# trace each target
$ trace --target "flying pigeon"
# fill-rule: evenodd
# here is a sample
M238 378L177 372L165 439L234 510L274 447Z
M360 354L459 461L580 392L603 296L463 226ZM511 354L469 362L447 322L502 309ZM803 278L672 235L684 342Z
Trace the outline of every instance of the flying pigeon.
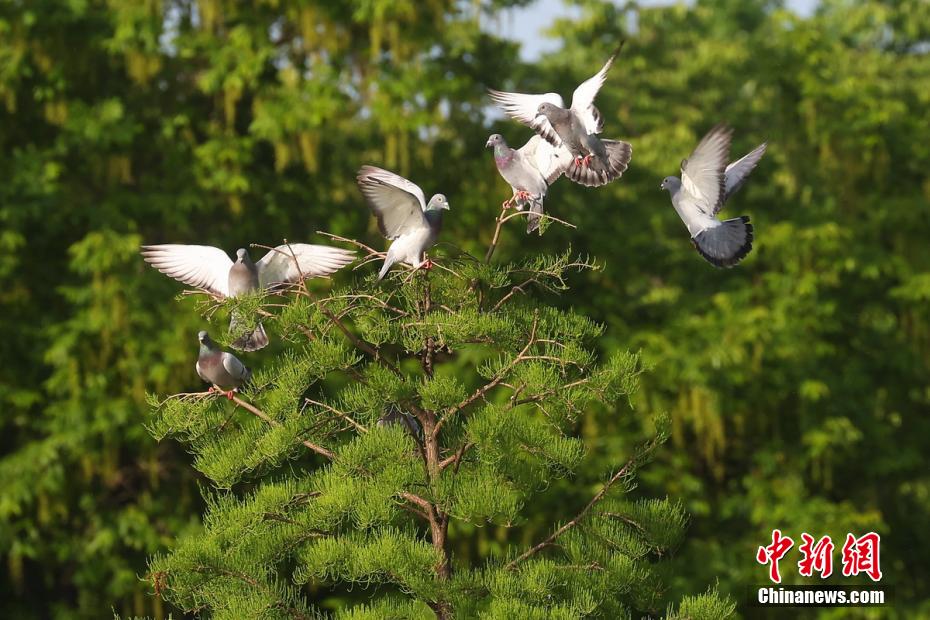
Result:
M730 267L736 264L751 251L753 238L753 228L747 215L721 221L715 217L726 202L744 183L765 152L767 144L763 143L742 158L727 165L732 134L732 130L722 123L716 126L702 139L689 158L681 162L681 178L670 176L664 179L660 187L670 192L673 206L689 231L693 245L706 260L717 267Z
M632 146L626 142L614 140L601 140L597 135L603 131L603 118L594 104L594 100L623 44L610 57L598 73L581 84L574 91L570 108L566 109L562 98L558 93L526 94L500 91L489 89L490 98L511 117L533 128L538 134L555 147L565 146L575 158L565 169L565 174L574 182L591 187L600 186L619 178L627 168L632 156Z
M441 228L443 210L449 210L449 204L444 194L434 194L427 204L422 188L393 172L365 164L358 172L357 183L370 208L377 219L380 231L388 239L393 241L388 251L383 265L378 275L378 280L382 280L393 264L399 261L418 269L422 267L429 269L432 264L425 255L426 251L435 244Z
M195 367L198 375L205 381L211 384L209 392L222 392L231 400L235 392L251 379L251 371L240 360L230 353L222 351L210 337L206 331L199 331L198 338L200 345L199 355Z
M524 204L529 203L531 212L527 217L527 233L531 233L539 228L540 216L543 212L543 201L548 188L563 173L573 159L566 147L554 147L536 134L520 149L511 149L500 134L492 134L485 145L493 149L495 164L500 174L513 190L513 197L503 203L503 206L514 206L518 209L522 209Z
M294 243L281 245L269 252L255 264L244 247L237 250L237 258L234 263L223 250L212 246L168 244L142 246L141 252L145 261L163 273L186 284L205 290L219 297L235 297L263 289L270 289L309 278L329 275L355 260L355 252L329 246ZM260 321L253 331L239 338L231 346L239 350L252 351L266 347L268 338ZM229 328L235 328L237 318L234 312Z

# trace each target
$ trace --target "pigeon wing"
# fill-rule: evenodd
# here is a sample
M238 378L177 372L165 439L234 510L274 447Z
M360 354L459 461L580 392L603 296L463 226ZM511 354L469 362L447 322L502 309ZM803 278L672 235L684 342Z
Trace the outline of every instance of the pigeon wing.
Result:
M244 382L250 377L250 370L235 356L227 352L223 352L222 357L222 364L227 373L234 379L239 382Z
M392 240L408 232L429 226L424 214L426 207L426 200L422 189L410 181L392 172L372 166L365 165L358 171L357 182L373 213L378 220L380 232L388 239Z
M729 164L726 168L725 173L725 195L722 203L727 200L743 186L750 174L766 151L767 143L763 143L752 151L738 160Z
M233 263L223 250L211 246L172 244L142 246L141 253L145 261L166 275L188 285L223 296L228 296L228 283L229 271Z
M605 82L609 71L622 46L622 43L596 74L578 86L573 93L571 108L582 122L587 134L600 134L603 129L603 120L599 111L594 104L594 99Z
M718 211L725 197L725 171L729 150L732 130L722 124L718 124L702 139L689 158L683 161L681 169L682 191L686 192L689 202L704 214L712 215Z
M305 279L330 275L355 260L356 252L331 246L295 243L281 245L268 252L257 264L260 285L265 288L280 284L298 282L302 277Z
M524 146L518 149L524 157L528 161L535 167L546 181L549 186L562 175L571 163L573 159L570 152L565 146L555 147L537 135L531 138Z
M531 127L546 140L555 146L561 146L561 139L547 118L542 115L537 115L538 106L545 102L563 108L564 104L562 97L556 93L534 94L526 94L500 91L488 89L489 95L496 105L501 108L504 112L516 120Z

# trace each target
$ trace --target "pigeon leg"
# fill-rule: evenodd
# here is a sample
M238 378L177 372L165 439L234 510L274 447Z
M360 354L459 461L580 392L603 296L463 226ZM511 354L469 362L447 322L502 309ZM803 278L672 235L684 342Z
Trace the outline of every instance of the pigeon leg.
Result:
M215 392L219 392L219 390L218 390L211 385L208 389L207 392L208 394L212 394Z
M519 190L515 196L516 200L525 202L531 199L531 194L528 192L523 190Z
M584 164L584 158L581 156L576 155L574 159L575 164L578 166L583 166Z
M225 392L225 396L230 400L233 400L235 392L235 390L230 390Z
M590 153L583 157L581 161L581 165L586 167L589 166L594 156Z
M421 268L426 270L430 270L433 266L433 262L427 257L423 263L421 264Z

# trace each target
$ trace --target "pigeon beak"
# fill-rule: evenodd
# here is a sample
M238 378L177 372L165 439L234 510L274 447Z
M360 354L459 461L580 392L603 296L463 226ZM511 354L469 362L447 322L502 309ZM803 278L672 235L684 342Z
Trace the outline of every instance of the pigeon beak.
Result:
M490 139L488 139L488 141L486 143L486 148L490 148L492 145L492 143Z
M447 210L451 209L450 208L450 206L448 202L447 202L442 205L442 209Z

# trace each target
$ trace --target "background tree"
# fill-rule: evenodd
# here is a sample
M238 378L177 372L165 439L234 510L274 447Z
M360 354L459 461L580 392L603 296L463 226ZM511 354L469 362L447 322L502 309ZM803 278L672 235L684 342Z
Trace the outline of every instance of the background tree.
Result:
M179 310L173 285L141 264L135 249L140 242L202 242L232 248L255 241L307 241L316 228L376 240L352 179L359 164L376 161L441 188L456 207L446 232L474 254L490 235L497 203L508 195L482 145L492 131L519 145L530 134L513 122L488 123L484 85L568 91L600 64L622 35L628 42L598 100L609 127L634 145L633 163L620 182L593 192L559 182L546 199L552 213L579 226L569 234L555 226L541 239L504 240L500 259L573 247L596 254L609 268L574 281L572 296L549 300L607 325L599 353L641 348L646 366L633 417L594 412L579 429L592 455L578 466L579 479L595 480L631 448L643 420L668 410L673 440L639 477L645 496L681 498L693 524L676 558L655 567L666 574L672 601L720 577L720 589L743 603L745 585L761 578L752 556L774 526L836 534L875 528L882 533L885 579L895 584L895 606L880 613L910 617L928 614L923 588L930 574L919 516L930 513L927 456L928 312L928 100L930 17L922 0L831 0L807 18L782 10L780 2L704 0L679 6L640 6L587 0L579 5L580 19L556 24L561 49L534 62L520 62L516 46L489 34L504 2L473 3L152 1L134 2L37 0L0 4L0 304L5 337L0 352L0 482L0 608L7 617L97 617L112 605L122 613L163 614L140 576L147 558L187 529L198 530L202 504L188 456L171 442L155 443L143 428L145 390L196 389L189 338L201 325L191 299ZM694 253L658 185L711 125L722 118L736 126L737 152L767 138L771 147L737 203L757 227L755 250L737 270L710 270ZM551 523L590 497L591 488L561 481L562 494L542 494L523 527L530 541L543 539ZM496 545L493 527L478 530L479 547Z

